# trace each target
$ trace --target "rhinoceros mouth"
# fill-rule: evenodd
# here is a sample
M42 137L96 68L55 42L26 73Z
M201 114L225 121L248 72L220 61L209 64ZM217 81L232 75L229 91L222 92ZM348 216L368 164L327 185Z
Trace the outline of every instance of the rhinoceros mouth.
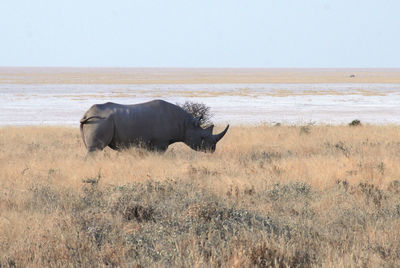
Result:
M214 144L215 145L206 146L203 144L199 145L201 146L191 146L192 148L193 149L197 151L208 153L214 153L216 149L216 145Z

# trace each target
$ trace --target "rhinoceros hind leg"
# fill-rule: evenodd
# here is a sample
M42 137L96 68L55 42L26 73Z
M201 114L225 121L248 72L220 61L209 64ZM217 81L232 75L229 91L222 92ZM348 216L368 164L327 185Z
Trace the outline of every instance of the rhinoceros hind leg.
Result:
M113 122L111 118L106 118L108 119L104 119L84 124L83 129L84 137L86 146L89 153L96 151L103 150L107 146L108 146L111 141L113 137L114 131L114 126Z

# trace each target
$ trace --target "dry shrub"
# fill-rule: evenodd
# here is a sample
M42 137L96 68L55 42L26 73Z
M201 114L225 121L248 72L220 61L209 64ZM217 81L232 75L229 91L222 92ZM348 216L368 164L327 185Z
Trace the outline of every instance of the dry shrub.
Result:
M285 249L280 248L276 248L264 242L262 245L252 248L250 252L250 260L252 264L258 267L277 267L281 268L288 267L310 267L311 263L310 257L304 252L297 251L293 253Z
M186 111L194 117L196 117L201 118L200 123L201 127L205 127L212 124L211 117L212 119L213 115L211 112L211 108L205 104L204 103L200 103L189 101L187 101L182 104L177 103L177 105L184 109Z
M349 123L349 126L353 127L357 126L361 126L361 121L357 119L353 120L353 121Z

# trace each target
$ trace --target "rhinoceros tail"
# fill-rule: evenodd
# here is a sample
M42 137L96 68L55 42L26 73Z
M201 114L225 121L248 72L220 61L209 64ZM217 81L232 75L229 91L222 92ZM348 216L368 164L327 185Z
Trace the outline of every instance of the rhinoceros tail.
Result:
M88 120L96 118L99 119L106 119L105 117L97 116L91 116L87 118L85 117L80 120L80 123L83 124L87 123Z
M80 126L80 131L83 142L86 148L87 148L87 147L83 131L83 123L81 123Z

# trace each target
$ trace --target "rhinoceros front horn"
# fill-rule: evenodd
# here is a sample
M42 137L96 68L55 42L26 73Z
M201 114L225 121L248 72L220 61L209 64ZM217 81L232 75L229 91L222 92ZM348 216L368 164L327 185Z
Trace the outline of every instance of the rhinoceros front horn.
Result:
M218 134L214 135L213 135L217 143L221 138L222 140L222 138L226 133L229 127L229 125L228 124L226 128L225 129L225 130Z

